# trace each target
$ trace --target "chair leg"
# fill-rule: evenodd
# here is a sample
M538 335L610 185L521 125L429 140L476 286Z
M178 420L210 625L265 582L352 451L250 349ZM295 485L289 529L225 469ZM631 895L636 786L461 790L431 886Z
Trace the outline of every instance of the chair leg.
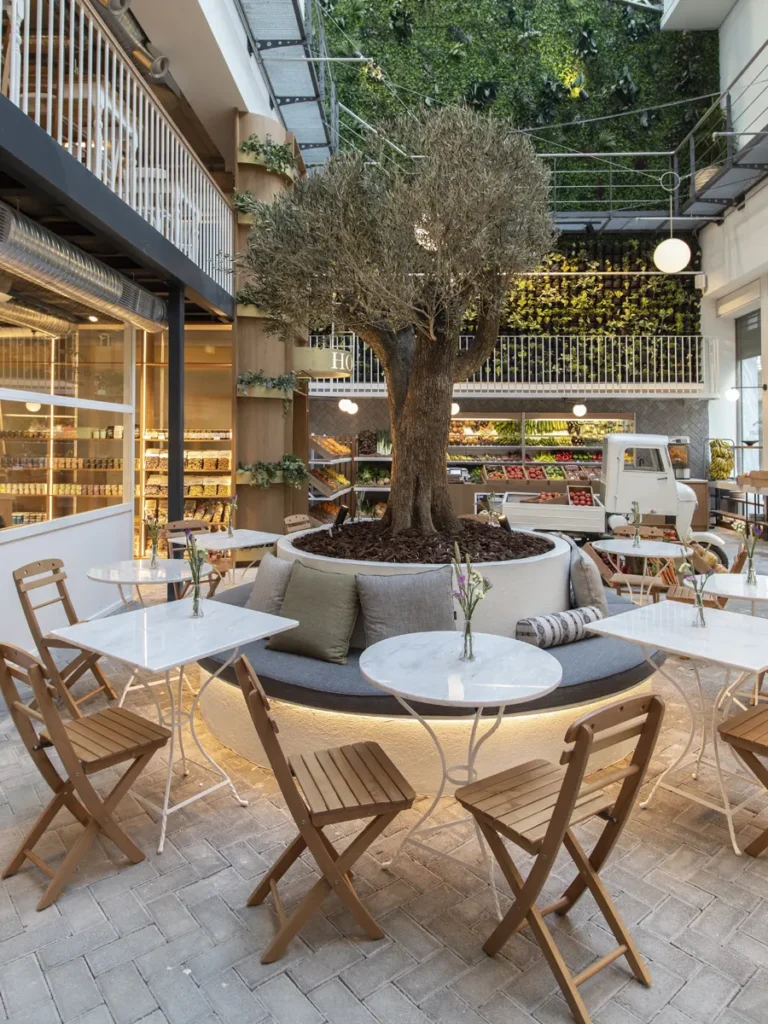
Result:
M302 835L298 835L282 853L260 882L247 901L247 906L260 905L271 891L270 881L278 882L306 848L306 843Z
M10 877L19 870L27 858L27 851L31 851L45 832L60 810L71 802L72 784L68 780L54 795L47 806L38 817L7 865L2 874L3 879Z
M768 770L753 752L740 749L731 745L733 751L764 786L768 791ZM749 844L743 851L747 854L754 857L760 856L768 847L768 828L764 833Z
M344 905L352 914L370 938L377 939L384 937L384 932L367 911L345 876L352 865L391 822L398 812L375 817L336 859L331 856L318 829L309 823L302 828L302 836L324 875L301 900L289 918L282 921L275 937L260 959L265 964L276 961L285 953L290 943L319 907L331 891L335 892ZM269 881L265 879L268 889Z
M80 862L98 835L99 825L93 820L85 829L66 856L37 905L36 909L41 912L55 902L76 870Z
M580 1024L591 1024L591 1018L584 1002L552 937L541 913L535 905L524 907L524 915L575 1019ZM478 818L478 824L506 879L517 901L522 893L524 881L508 853L500 836L494 829ZM516 929L514 925L506 926L511 910L482 947L490 956L499 951Z
M636 979L648 988L651 984L651 977L635 943L625 926L612 899L603 885L598 874L572 832L568 829L564 838L564 844L591 893L610 928L619 946L625 947L624 954Z

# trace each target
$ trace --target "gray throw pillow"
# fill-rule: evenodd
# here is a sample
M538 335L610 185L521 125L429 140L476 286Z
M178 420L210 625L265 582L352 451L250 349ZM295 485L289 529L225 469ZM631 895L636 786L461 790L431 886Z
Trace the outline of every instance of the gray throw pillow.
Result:
M280 615L285 594L291 575L294 563L277 557L270 553L266 553L260 563L250 595L245 605L247 609L275 615Z
M533 617L518 621L516 629L516 639L533 645L545 649L577 642L589 635L588 625L605 617L603 611L596 607L583 607L567 611Z
M269 640L267 647L272 650L287 652L337 664L346 664L350 641L358 610L357 586L353 575L338 573L326 573L295 561L282 604L281 615L299 621L298 627L276 635Z
M366 641L368 646L385 639L409 633L456 630L452 592L452 567L445 566L438 569L409 574L377 575L357 574L356 578L365 624Z
M600 571L589 556L584 554L578 547L573 546L571 550L570 565L570 578L574 601L576 608L591 607L598 607L604 615L608 616L608 607Z

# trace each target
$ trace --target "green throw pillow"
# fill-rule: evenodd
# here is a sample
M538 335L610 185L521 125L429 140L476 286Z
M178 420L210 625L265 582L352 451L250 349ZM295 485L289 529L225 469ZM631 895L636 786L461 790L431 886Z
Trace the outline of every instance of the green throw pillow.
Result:
M298 561L293 566L281 609L281 615L299 621L299 627L273 636L267 644L268 648L338 664L346 664L350 641L358 611L358 594L354 574L328 573L311 568Z

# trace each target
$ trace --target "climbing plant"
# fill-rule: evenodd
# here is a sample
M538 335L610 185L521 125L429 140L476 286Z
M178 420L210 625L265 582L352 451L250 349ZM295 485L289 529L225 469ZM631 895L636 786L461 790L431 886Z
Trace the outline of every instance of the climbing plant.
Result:
M323 15L331 53L342 56L358 52L373 59L374 64L333 65L341 101L364 118L379 123L407 106L444 104L461 100L514 119L520 127L534 127L618 113L719 91L717 33L659 32L659 16L607 0L323 0L316 0ZM579 150L659 151L674 148L712 101L707 99L694 104L544 133L550 144L565 144ZM361 140L345 131L347 140L361 146Z

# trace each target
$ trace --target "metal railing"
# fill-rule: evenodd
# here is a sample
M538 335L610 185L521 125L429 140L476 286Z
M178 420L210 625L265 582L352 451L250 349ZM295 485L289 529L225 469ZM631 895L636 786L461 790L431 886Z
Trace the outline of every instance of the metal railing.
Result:
M495 353L471 378L454 386L456 397L505 395L509 397L540 396L648 396L686 398L713 398L717 372L717 346L715 340L698 336L500 336ZM329 395L381 396L386 393L385 376L379 359L365 343L353 335L316 335L309 338L312 346L342 349L352 354L353 369L351 378L312 381L309 394L318 396ZM472 340L469 336L461 339L461 346L466 347Z
M234 232L233 213L227 199L169 117L89 0L3 0L2 36L0 40L0 91L98 178L228 292L234 291L234 280L226 265L233 252Z
M17 334L10 330L3 330L0 334L0 387L26 391L75 396L77 392L76 344L74 339L68 338L52 339L48 337L35 336L21 331Z
M608 215L619 214L627 211L654 212L668 208L669 194L662 185L663 176L674 169L673 152L638 152L609 153L547 152L539 154L551 169L550 190L550 204L554 213L579 212L597 212Z

